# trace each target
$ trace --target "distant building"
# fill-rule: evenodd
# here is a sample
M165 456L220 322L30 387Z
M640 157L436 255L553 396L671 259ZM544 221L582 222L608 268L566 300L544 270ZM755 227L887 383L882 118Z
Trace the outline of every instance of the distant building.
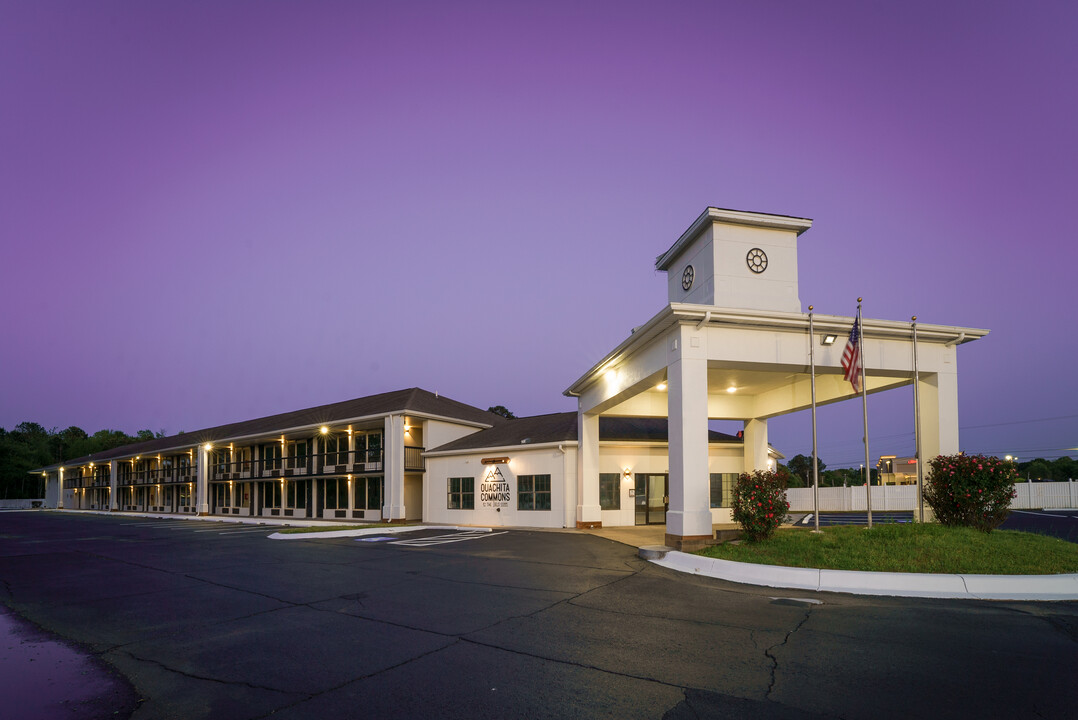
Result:
M893 455L882 455L877 465L881 485L915 485L917 481L917 457L897 457Z

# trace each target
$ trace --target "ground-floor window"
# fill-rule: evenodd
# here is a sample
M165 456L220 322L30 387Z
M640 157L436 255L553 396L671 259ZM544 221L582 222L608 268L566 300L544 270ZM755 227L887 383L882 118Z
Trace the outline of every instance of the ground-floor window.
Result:
M291 508L305 508L309 484L309 481L295 481L287 483L287 506Z
M382 504L382 487L383 479L380 475L373 477L361 477L353 479L355 509L381 510Z
M181 507L189 507L191 504L191 493L190 486L186 484L183 484L178 487L178 505Z
M474 477L458 477L456 478L448 478L447 485L447 509L474 509Z
M602 510L620 510L620 502L621 496L620 485L621 473L600 473L599 480L599 486L600 506Z
M728 508L732 507L733 495L734 486L738 477L738 473L710 473L710 508Z
M230 506L230 495L228 485L224 483L212 484L214 508L221 508Z
M279 481L261 482L261 495L262 505L264 508L277 509L281 508L282 493L281 484Z
M323 484L324 490L324 507L327 509L348 509L348 481L343 478L326 478Z
M549 473L540 475L524 475L518 476L518 510L551 510L551 486Z

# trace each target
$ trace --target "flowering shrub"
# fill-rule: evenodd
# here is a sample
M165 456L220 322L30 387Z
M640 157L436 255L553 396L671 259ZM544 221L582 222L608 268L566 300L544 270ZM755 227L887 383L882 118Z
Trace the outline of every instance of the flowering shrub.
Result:
M746 473L741 474L734 488L733 505L733 519L742 527L744 538L753 542L769 538L785 519L789 506L786 496L789 475L782 469L776 472L757 470L750 474Z
M1002 523L1009 513L1009 504L1016 494L1014 486L1018 474L1013 463L992 456L974 455L961 455L939 456L929 462L930 470L925 481L923 496L934 512L937 519L942 525L974 527L987 533Z

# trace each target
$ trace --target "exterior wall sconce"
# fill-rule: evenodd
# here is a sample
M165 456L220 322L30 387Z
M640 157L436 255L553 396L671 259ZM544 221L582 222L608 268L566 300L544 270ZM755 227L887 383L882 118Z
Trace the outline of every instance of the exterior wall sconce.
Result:
M490 458L481 458L481 464L486 465L509 464L510 458L508 457L494 457Z
M821 340L821 344L825 346L830 346L834 344L837 338L837 336L833 334L825 334Z
M626 467L623 471L622 478L627 481L632 479L632 472L630 468Z

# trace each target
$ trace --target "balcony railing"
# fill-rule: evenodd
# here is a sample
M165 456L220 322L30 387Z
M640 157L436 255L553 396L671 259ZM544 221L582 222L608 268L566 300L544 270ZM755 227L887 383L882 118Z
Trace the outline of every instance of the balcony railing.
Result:
M421 447L407 446L404 449L404 467L405 471L425 471L425 460L422 454L425 448Z
M383 471L384 463L383 449L376 449L287 456L255 460L243 460L236 462L215 462L210 465L209 477L210 481L230 481L251 479L370 473Z

